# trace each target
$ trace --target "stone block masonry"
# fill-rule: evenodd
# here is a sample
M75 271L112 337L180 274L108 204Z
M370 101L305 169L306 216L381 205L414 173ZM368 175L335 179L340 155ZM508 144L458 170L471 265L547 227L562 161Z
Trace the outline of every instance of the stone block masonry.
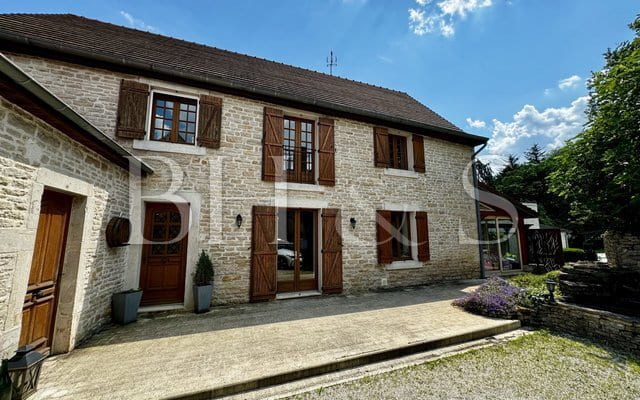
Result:
M573 304L559 302L555 304L541 304L529 312L521 314L520 318L523 324L538 327L543 327L558 331L572 334L576 336L588 338L636 355L640 357L640 319L625 316L606 311L583 307Z
M123 289L128 249L108 249L104 239L104 232L110 216L129 216L129 202L128 171L114 165L23 110L0 98L0 357L11 356L18 343L22 310L30 269L43 189L50 189L66 192L74 197L69 231L77 241L68 241L65 258L69 263L64 265L62 271L63 277L77 275L60 293L56 329L60 343L53 347L62 350L72 348L75 342L87 336L110 319L110 295Z
M214 300L217 304L245 302L249 300L251 232L250 216L253 205L315 205L309 208L340 208L342 213L344 286L345 293L364 291L386 287L424 284L439 281L479 277L479 258L476 244L461 244L460 231L472 238L477 236L474 201L463 188L464 173L474 151L471 147L431 138L424 139L426 173L408 177L386 175L383 168L374 168L372 125L345 119L335 119L335 165L336 183L334 187L320 187L316 190L282 189L261 180L263 113L264 106L282 108L281 106L177 84L29 56L8 54L13 61L108 135L114 137L120 79L137 79L150 84L154 89L197 96L207 94L223 98L222 137L220 150L206 149L206 155L167 153L137 149L134 141L118 139L118 143L151 164L156 173L143 181L143 192L151 195L165 192L180 177L177 193L200 195L199 219L196 254L202 249L208 251L215 265ZM390 270L377 263L375 212L390 203L405 205L428 212L431 260L414 269ZM128 285L135 287L138 277L139 260L130 259ZM285 108L285 113L314 119L323 116L298 110ZM240 213L246 222L240 227L235 226L235 218ZM358 221L356 230L350 227L348 220L353 217ZM187 286L191 281L191 276L187 276Z

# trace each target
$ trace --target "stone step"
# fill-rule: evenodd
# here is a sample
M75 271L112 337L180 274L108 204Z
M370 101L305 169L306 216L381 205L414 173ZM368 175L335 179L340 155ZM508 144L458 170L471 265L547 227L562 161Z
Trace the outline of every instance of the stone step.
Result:
M274 375L265 376L257 379L240 382L225 386L215 387L205 390L173 397L171 399L197 400L212 399L229 396L262 389L272 386L285 384L300 380L381 362L386 361L456 345L502 334L520 329L521 325L520 321L515 320L493 327L473 330L445 337L417 342L398 347L385 349L380 351L361 354L356 356L323 364L308 367Z

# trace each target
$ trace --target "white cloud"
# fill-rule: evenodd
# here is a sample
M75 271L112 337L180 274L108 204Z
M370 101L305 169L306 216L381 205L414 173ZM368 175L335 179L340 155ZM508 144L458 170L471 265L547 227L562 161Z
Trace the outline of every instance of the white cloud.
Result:
M492 0L442 0L434 4L432 0L416 0L418 7L409 9L409 26L413 33L420 36L430 33L437 32L446 37L452 37L455 33L454 25L457 19L464 19L468 14L476 11L482 8L493 6Z
M539 141L547 143L546 148L553 149L560 147L569 139L581 132L586 121L585 110L589 100L588 95L575 99L568 107L548 108L542 111L537 110L533 105L526 105L513 116L513 120L505 122L493 118L492 136L487 147L490 154L503 156L511 152L516 152L517 143L527 138L540 137Z
M553 89L549 88L548 88L544 90L544 95L547 96L551 96L553 93Z
M129 13L124 11L120 11L120 15L125 19L130 27L146 31L157 33L159 32L159 29L153 26L147 24L142 20L134 17Z
M558 83L558 88L563 91L569 89L574 88L578 86L582 80L578 75L573 75L565 79L560 80Z
M473 128L485 128L486 126L486 122L482 120L474 120L470 118L466 118L466 121L469 126Z
M377 58L382 61L389 64L393 64L393 59L392 59L389 57L382 55L377 55Z

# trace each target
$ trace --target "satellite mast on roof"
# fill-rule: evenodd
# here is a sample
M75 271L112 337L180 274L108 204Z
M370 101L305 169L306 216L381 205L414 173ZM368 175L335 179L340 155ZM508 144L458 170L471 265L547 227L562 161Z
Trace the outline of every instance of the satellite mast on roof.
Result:
M333 69L333 67L337 67L337 57L334 56L333 51L331 51L329 57L327 57L327 65L330 69L330 75L332 75Z

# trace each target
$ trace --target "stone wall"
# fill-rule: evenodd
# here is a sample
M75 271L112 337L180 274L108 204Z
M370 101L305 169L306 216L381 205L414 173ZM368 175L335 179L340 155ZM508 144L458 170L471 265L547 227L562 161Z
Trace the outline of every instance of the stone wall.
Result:
M609 265L613 267L624 267L640 269L640 234L622 233L607 231L603 236L605 251Z
M59 343L58 348L73 347L73 343L87 335L110 318L110 294L123 289L123 276L127 263L127 248L107 249L104 239L104 231L109 218L118 215L128 216L128 172L114 165L23 110L0 98L0 334L0 357L11 355L18 342L23 301L25 296L43 190L50 188L67 192L75 196L71 219L77 239L68 241L65 259L76 260L74 253L79 256L75 266L63 266L63 274L72 275L77 273L76 286L66 286L61 290L59 310L66 320L56 325L56 333L68 343ZM73 216L77 211L84 214ZM73 272L66 268L77 268Z
M197 248L194 255L202 248L210 253L216 269L214 298L216 303L246 302L249 294L251 231L251 210L253 205L271 205L315 208L334 207L342 210L344 286L346 292L369 290L382 287L422 284L437 281L479 277L479 259L476 245L461 243L460 231L473 239L477 236L474 201L463 188L464 173L474 150L470 147L432 138L425 138L426 173L394 176L374 167L372 125L339 118L335 123L336 163L336 187L285 188L261 180L263 106L283 107L244 98L138 77L156 88L195 95L206 93L223 98L222 143L220 150L201 149L205 154L164 153L137 149L132 141L118 139L119 143L147 161L157 172L144 181L144 194L159 194L173 186L179 194L197 196L200 200ZM114 135L119 86L121 78L137 78L113 72L18 55L9 55L14 62L109 135ZM393 204L429 212L431 260L414 269L390 270L376 261L375 211ZM136 283L139 261L132 257L129 262L131 286ZM286 108L290 115L316 118L321 115ZM234 222L237 214L241 214L245 222L239 229ZM349 220L352 216L358 220L356 230L350 227Z
M640 319L625 316L606 311L588 308L561 302L553 304L539 304L532 312L521 313L520 318L523 324L538 327L542 327L591 339L622 350L640 355Z

